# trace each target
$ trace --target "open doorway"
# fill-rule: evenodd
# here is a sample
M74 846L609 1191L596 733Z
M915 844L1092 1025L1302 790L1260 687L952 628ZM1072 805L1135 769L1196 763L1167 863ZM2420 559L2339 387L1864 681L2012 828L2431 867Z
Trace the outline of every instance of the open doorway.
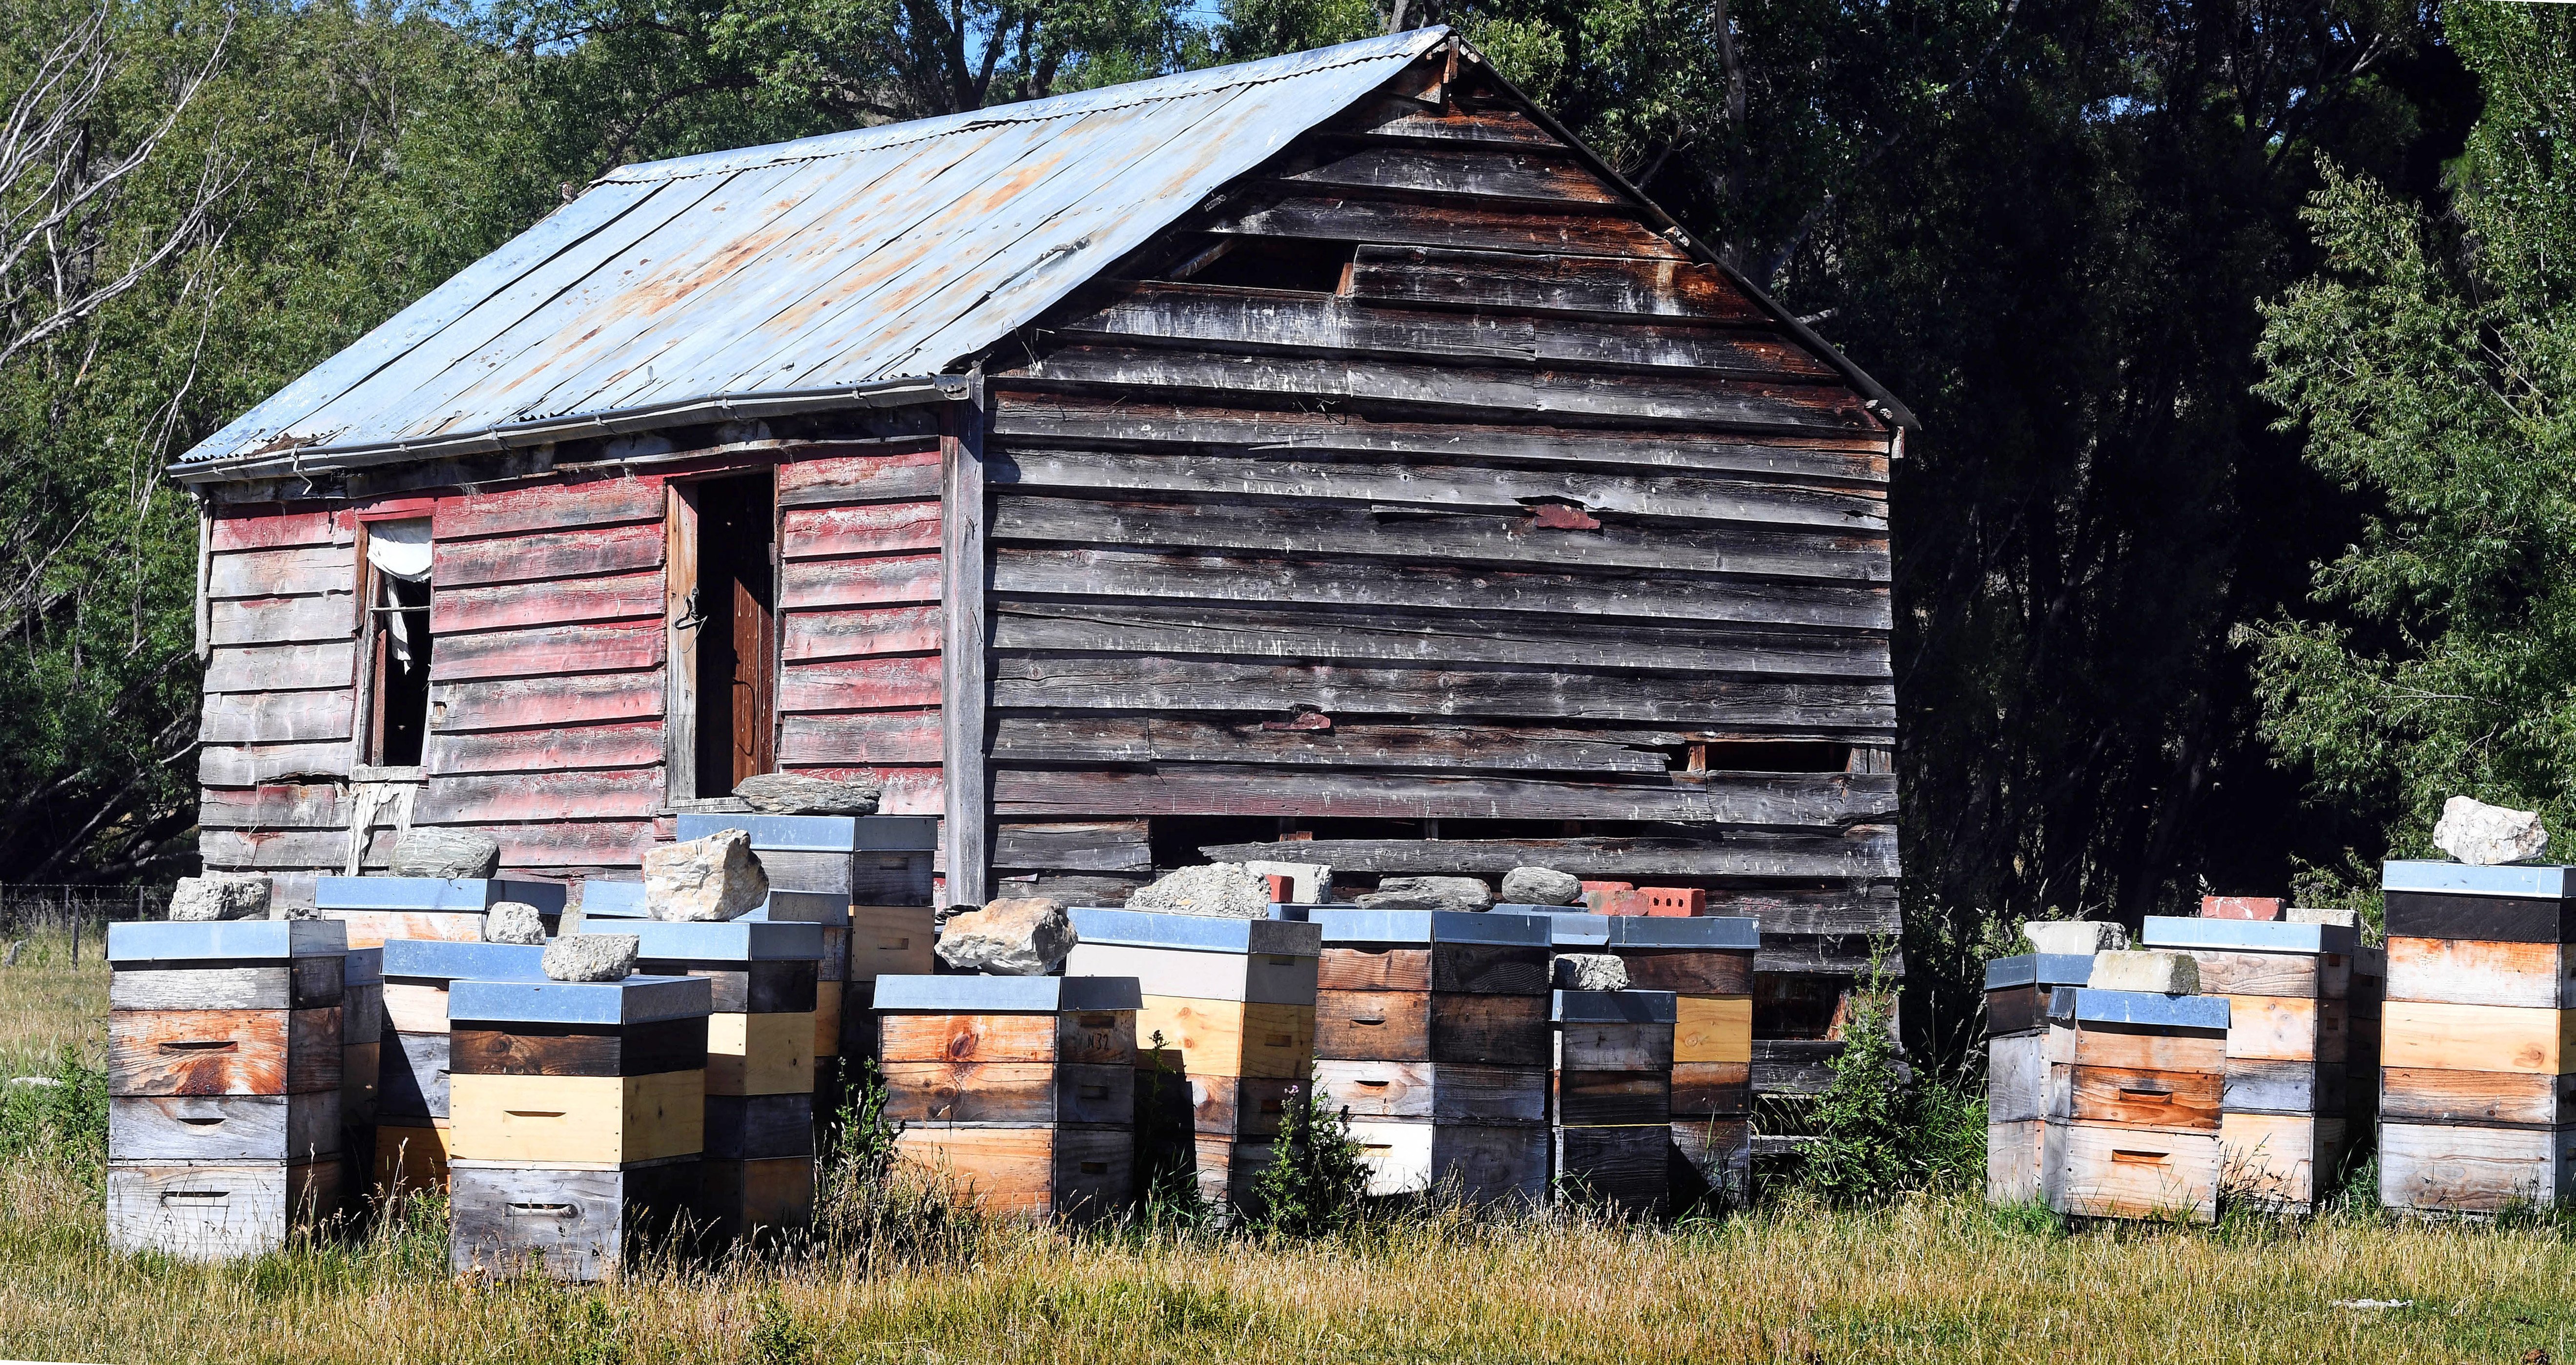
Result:
M679 794L704 799L728 795L742 779L771 771L774 765L775 553L774 475L764 473L707 481L686 488L683 499L694 514L679 530L688 554L673 557L674 591L680 615L674 620L675 670L684 670L689 692L683 712L693 732L688 748L694 774Z

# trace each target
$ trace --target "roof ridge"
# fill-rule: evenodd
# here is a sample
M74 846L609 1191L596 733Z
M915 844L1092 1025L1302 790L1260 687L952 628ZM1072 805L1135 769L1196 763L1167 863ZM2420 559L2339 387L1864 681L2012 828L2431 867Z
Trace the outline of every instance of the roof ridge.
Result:
M627 165L602 174L594 184L656 182L889 149L980 127L1074 117L1199 94L1252 86L1393 55L1418 55L1449 35L1449 28L1437 25L1335 46L1007 104L752 147Z

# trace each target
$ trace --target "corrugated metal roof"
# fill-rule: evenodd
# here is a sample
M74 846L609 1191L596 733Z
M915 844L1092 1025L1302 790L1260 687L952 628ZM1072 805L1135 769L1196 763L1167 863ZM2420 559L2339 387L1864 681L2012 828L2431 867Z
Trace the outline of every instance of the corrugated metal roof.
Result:
M760 397L847 395L928 378L1008 335L1188 210L1446 39L1436 27L1263 61L958 115L624 168L189 451L181 465L267 453L427 452L481 446L614 414L757 411Z

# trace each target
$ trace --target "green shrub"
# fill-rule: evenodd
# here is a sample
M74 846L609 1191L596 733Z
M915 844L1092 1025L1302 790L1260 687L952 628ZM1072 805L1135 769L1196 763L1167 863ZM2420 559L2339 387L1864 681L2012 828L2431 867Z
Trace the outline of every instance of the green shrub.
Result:
M1833 1205L1876 1203L1908 1190L1970 1190L1982 1184L1985 1165L1985 1105L1968 1076L1918 1077L1910 1084L1901 1066L1895 1027L1896 996L1884 973L1885 944L1879 944L1868 972L1848 997L1842 1028L1843 1048L1833 1063L1834 1079L1810 1111L1811 1136L1794 1165L1794 1184L1807 1193Z
M1349 1226L1364 1208L1369 1174L1358 1144L1351 1138L1345 1117L1325 1106L1312 1082L1289 1095L1275 1145L1275 1158L1257 1180L1248 1222L1255 1231L1308 1237Z

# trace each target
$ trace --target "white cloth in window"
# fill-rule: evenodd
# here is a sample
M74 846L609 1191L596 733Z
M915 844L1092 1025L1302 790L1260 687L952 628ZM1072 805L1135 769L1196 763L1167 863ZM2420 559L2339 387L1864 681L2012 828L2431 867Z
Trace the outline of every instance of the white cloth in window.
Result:
M397 663L408 668L424 650L428 640L414 638L415 632L426 630L432 550L429 519L372 522L368 527L367 560L380 572L383 598L376 606L403 608L384 613L381 626Z

